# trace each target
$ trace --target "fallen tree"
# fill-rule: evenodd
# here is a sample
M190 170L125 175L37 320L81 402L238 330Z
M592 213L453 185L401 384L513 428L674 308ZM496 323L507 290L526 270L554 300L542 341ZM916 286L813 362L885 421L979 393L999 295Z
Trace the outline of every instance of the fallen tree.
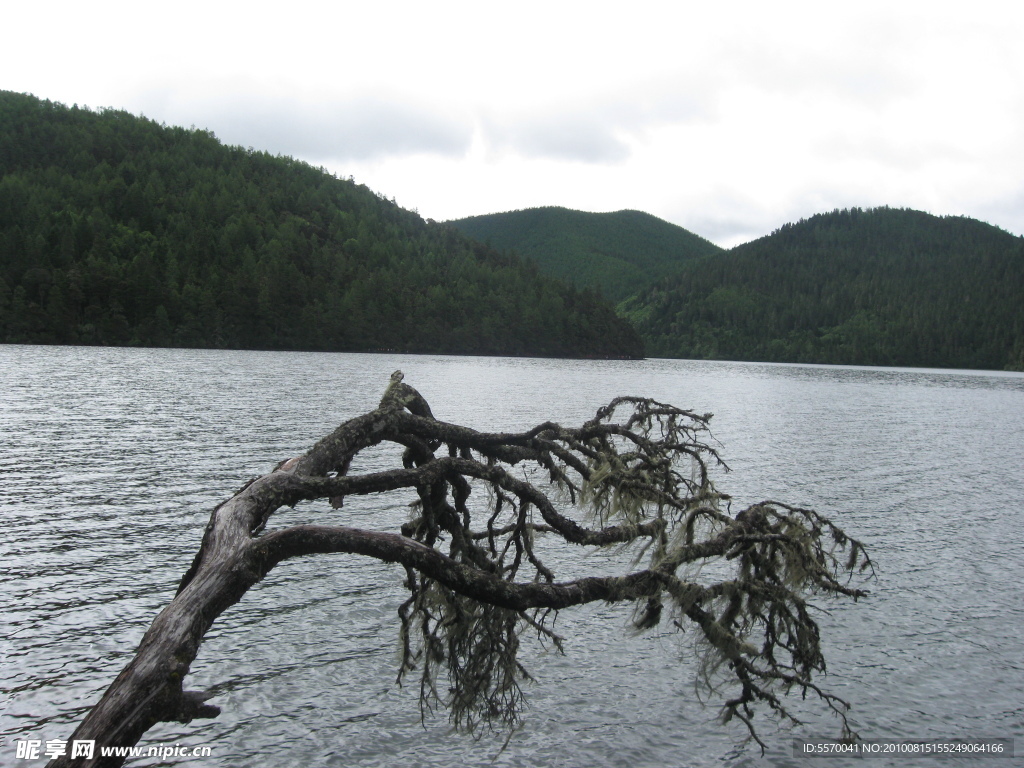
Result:
M219 714L204 692L184 690L183 684L203 638L217 617L284 559L326 553L359 554L403 566L409 598L399 607L400 681L417 674L423 710L444 706L456 727L510 726L518 722L527 672L518 659L520 635L531 631L561 648L561 638L551 629L557 610L596 601L635 603L634 624L641 631L665 621L695 626L706 647L704 669L709 686L726 693L722 719L738 718L764 749L750 719L758 706L795 722L782 697L790 691L813 695L838 715L844 737L851 737L845 715L848 704L819 687L814 678L825 669L817 625L809 613L808 597L815 594L859 598L867 593L849 586L850 573L871 567L863 546L816 512L768 500L731 515L727 495L717 490L709 473L722 462L708 435L709 417L644 398L617 397L578 429L547 422L521 433L485 433L435 419L423 397L396 371L377 409L347 421L308 451L252 481L213 511L198 552L170 604L156 617L133 658L83 720L67 743L95 741L93 756L65 754L49 766L121 766L124 757L100 756L100 746L132 746L158 721L186 722ZM326 499L339 508L347 497L404 490L417 494L411 518L395 533L328 525L300 525L267 530L273 512L305 500ZM628 573L559 581L539 553L538 538L551 536L572 545L636 547L635 563L646 564ZM349 474L354 457L381 442L401 446L402 467L364 474ZM692 566L718 559L733 562L730 578L704 581L684 576Z

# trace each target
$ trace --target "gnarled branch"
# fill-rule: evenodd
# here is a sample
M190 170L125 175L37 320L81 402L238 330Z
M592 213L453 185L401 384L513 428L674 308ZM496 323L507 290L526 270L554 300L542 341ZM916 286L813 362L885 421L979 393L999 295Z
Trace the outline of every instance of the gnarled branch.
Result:
M556 611L594 601L636 602L635 624L640 630L658 624L666 613L696 625L709 650L707 670L728 670L719 685L738 687L738 694L723 703L723 717L740 717L758 741L750 719L757 704L792 720L779 695L793 688L816 695L841 716L845 735L845 703L820 689L813 678L826 667L805 597L814 593L858 598L867 593L848 585L854 569L871 567L863 546L816 512L766 500L731 517L727 497L713 486L711 470L722 463L708 433L709 417L644 398L617 397L578 429L547 422L521 433L485 433L435 419L425 399L396 371L377 409L345 422L303 455L282 462L271 472L251 482L213 511L199 551L170 604L156 617L134 657L72 735L71 740L94 740L101 746L133 746L154 723L218 715L204 694L181 687L205 634L218 616L285 558L346 552L402 565L409 594L399 611L402 658L398 680L418 670L423 710L445 705L458 726L517 722L523 699L521 684L529 675L517 658L520 634L528 629L562 647L551 626ZM339 507L346 497L411 489L418 498L412 518L396 533L327 525L302 525L266 531L274 511L304 500L327 499ZM537 536L556 537L577 546L634 545L647 562L632 572L559 581L534 546ZM383 472L349 475L353 460L364 449L386 442L403 447L402 466ZM720 557L735 564L735 578L702 584L679 574L685 565ZM121 765L123 758L101 756L98 749L92 759L59 757L50 766Z

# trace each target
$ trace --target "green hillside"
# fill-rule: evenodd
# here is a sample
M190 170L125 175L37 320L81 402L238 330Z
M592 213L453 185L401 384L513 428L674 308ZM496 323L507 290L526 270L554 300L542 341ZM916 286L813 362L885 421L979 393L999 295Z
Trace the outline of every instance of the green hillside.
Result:
M994 369L1024 369L1024 240L988 224L962 217L937 217L914 210L881 209L836 211L788 225L765 237L720 255L688 262L674 275L620 307L646 338L649 354L667 357Z
M223 145L208 131L165 126L121 111L80 109L9 92L0 94L0 342L173 346L317 350L369 350L516 355L637 356L643 353L638 336L596 293L576 290L542 274L535 265L476 243L451 226L431 224L361 186L289 158Z
M514 251L534 259L545 272L580 286L596 287L612 301L620 301L674 272L688 259L721 252L718 246L680 227L639 211L621 211L613 213L588 213L556 207L546 207L479 216L448 222L466 234L495 248Z

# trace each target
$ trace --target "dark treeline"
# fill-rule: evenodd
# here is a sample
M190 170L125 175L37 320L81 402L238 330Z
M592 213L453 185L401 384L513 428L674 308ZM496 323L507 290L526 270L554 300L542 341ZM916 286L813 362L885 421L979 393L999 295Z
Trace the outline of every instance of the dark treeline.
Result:
M544 272L578 285L597 288L611 300L618 302L644 289L662 277L675 273L685 260L722 251L718 246L683 228L643 212L627 210L610 213L589 213L558 207L544 207L478 216L449 222L468 235L497 248L512 250L534 259Z
M361 186L295 160L223 145L208 131L163 126L121 111L69 107L14 93L0 94L0 342L327 350L377 350L478 354L582 356L641 356L640 337L593 291L578 291L540 273L533 264L476 243L452 227L427 222Z
M882 208L835 211L788 225L766 237L716 256L685 263L679 273L622 306L646 339L650 355L677 357L873 365L921 366L1024 370L1024 239L981 222L963 217L937 217L916 211Z

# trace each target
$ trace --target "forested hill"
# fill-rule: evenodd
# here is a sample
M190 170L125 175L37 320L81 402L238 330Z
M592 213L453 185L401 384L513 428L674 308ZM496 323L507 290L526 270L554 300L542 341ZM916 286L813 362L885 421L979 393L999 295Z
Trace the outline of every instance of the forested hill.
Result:
M797 362L1024 370L1024 240L988 224L962 217L937 217L912 210L883 209L835 211L788 225L766 237L738 247L722 255L686 263L679 273L622 306L648 342L648 353L656 356Z
M223 145L210 132L163 126L121 111L80 109L8 92L0 93L0 342L216 347L313 350L373 350L516 355L641 356L640 338L592 291L578 291L544 275L533 264L476 243L451 226L429 223L363 187L291 159Z
M626 210L613 213L589 213L557 207L545 207L478 216L449 222L467 234L496 248L512 250L533 259L548 273L581 286L595 287L612 300L618 302L649 286L660 278L676 272L683 261L694 257L722 252L718 246L680 227L643 212Z

